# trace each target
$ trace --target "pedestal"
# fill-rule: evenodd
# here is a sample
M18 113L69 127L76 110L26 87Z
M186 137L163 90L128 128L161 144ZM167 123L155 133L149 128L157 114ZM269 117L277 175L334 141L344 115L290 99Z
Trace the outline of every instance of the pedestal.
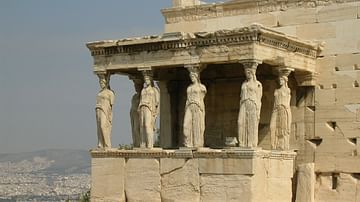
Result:
M280 151L270 151L259 149L232 149L177 150L126 150L92 151L92 188L91 197L92 201L147 201L151 202L170 201L205 201L212 201L275 202L291 202L292 192L293 163L296 155L294 152ZM100 169L99 164L106 169Z

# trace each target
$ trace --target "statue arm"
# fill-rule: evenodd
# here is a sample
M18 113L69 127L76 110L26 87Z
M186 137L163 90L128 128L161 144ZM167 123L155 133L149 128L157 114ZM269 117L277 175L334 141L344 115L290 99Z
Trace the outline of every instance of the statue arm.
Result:
M257 114L259 120L260 118L260 114L261 108L262 102L261 104L262 92L262 86L260 82L258 82L258 94L257 92L258 96L257 101L258 102L257 105L258 109L257 110Z
M288 130L289 134L291 132L292 116L290 103L291 101L291 91L292 90L288 89L288 93L287 104L287 109L288 121L287 119L288 123Z
M156 86L155 88L155 103L156 101L155 105L156 109L156 114L155 116L159 114L160 112L160 92L158 88Z
M110 100L110 104L112 107L115 101L115 96L113 91L111 89Z
M201 84L201 90L205 95L207 93L207 89L206 89L205 85Z
M245 82L244 82L241 87L240 98L240 106L241 104L244 100L246 91Z

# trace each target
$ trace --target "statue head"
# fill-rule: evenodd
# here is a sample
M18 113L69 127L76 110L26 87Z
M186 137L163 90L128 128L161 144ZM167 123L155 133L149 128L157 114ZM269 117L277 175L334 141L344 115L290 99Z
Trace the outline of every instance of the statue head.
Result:
M145 75L144 78L144 82L146 86L151 86L152 84L152 77L149 75Z
M110 89L109 88L108 76L105 74L98 74L99 79L99 83L100 87L102 90L106 89Z
M148 86L153 86L153 78L152 71L148 70L142 72L145 85Z
M281 68L279 69L278 70L278 79L280 87L283 86L287 87L288 83L288 77L293 70L294 69L288 68Z
M256 80L256 68L248 67L246 67L245 70L245 74L246 78L248 81L252 80Z
M199 75L197 72L190 72L190 74L189 75L192 82L193 83L199 83L200 82Z
M196 65L186 65L185 67L188 69L189 73L189 75L191 82L195 84L196 83L200 83L200 67Z
M279 79L279 85L282 86L287 86L288 78L289 77L282 75L284 76L280 76Z

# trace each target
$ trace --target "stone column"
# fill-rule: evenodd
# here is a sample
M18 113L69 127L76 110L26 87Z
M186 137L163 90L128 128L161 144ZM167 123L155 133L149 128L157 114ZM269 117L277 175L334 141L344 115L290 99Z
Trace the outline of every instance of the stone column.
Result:
M159 107L160 97L160 93L158 88L154 85L151 68L147 68L145 69L141 69L144 79L144 86L141 92L138 111L139 113L140 137L140 147L145 148L152 149L154 144L154 136L156 129L156 120L160 110Z
M292 115L290 106L291 96L291 91L288 85L288 76L294 69L284 67L278 68L278 78L279 88L275 89L274 96L274 104L271 118L270 123L270 129L271 149L282 150L289 150L290 146L290 135L291 131Z
M260 117L261 104L262 92L262 84L257 80L256 75L257 66L262 62L254 60L252 60L242 62L244 69L246 80L242 84L241 88L240 101L239 113L238 118L238 138L240 147L253 148L257 147L258 143L258 128Z
M171 108L172 108L171 103L171 99L169 91L168 81L159 81L158 86L159 84L160 92L160 146L163 148L171 148L174 146L173 143L174 142L173 137L172 111Z
M107 149L111 148L111 140L112 118L112 109L114 102L115 97L114 93L110 88L110 74L105 72L100 72L96 74L99 76L100 91L97 95L96 100L96 105L95 109L96 113L97 131L98 141L97 147L103 149Z
M188 70L191 83L187 88L186 95L186 99L184 119L183 124L184 146L187 147L204 147L205 118L205 108L204 99L207 92L206 87L201 83L200 76L200 72L201 68L200 68L199 64L190 64L185 66Z
M131 127L132 129L132 133L133 147L140 147L140 126L138 109L140 101L140 97L141 91L143 87L143 80L141 77L137 76L129 76L129 79L133 81L135 90L135 94L133 96L131 101L130 116Z

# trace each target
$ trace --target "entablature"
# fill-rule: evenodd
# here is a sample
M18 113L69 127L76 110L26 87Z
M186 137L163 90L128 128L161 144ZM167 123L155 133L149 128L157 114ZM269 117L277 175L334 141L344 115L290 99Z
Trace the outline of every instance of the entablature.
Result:
M258 24L254 24L250 26L231 30L220 30L213 32L181 33L166 33L162 35L118 40L114 40L90 42L87 45L94 59L94 72L108 70L117 71L136 69L143 66L160 67L166 66L169 67L195 63L210 64L217 64L235 62L252 59L267 62L272 65L277 65L288 66L298 70L309 72L315 72L315 66L317 54L320 50L320 46L316 43L301 40L270 29Z

